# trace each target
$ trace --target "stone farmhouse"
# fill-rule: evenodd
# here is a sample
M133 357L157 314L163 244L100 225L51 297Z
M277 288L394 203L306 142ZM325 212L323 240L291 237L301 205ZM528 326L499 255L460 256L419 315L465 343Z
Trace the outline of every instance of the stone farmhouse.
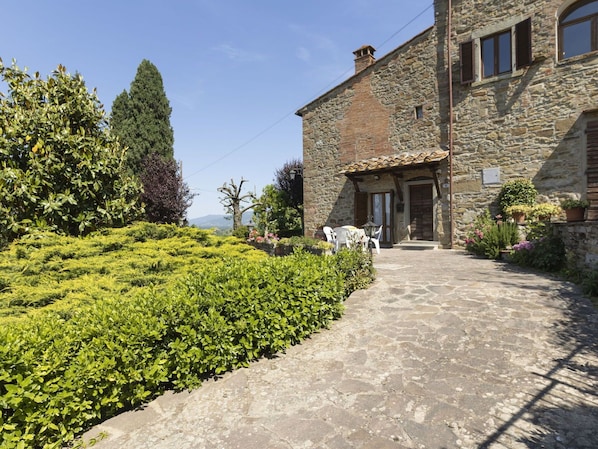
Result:
M598 219L598 0L434 0L435 24L376 61L373 47L366 45L355 51L355 75L297 111L303 122L305 234L312 235L320 226L362 225L372 216L375 223L384 225L381 243L388 246L404 240L435 240L446 248L462 246L468 224L484 209L496 210L496 200L503 182L518 178L531 179L540 193L539 200L554 202L571 197L591 200L587 220Z

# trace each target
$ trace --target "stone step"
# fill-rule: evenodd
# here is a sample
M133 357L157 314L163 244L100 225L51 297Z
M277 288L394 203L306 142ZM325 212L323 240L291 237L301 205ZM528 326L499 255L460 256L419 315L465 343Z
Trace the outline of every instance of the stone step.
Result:
M394 246L396 248L406 250L434 250L438 249L440 245L438 241L411 240L405 240Z

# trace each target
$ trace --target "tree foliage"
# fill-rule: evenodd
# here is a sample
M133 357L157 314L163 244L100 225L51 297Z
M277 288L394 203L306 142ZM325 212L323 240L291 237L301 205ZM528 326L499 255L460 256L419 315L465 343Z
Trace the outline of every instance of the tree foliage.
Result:
M537 190L531 180L527 179L516 179L514 180L506 181L501 188L498 197L498 204L500 209L500 213L505 214L508 207L515 205L525 205L532 206L536 203Z
M0 74L9 89L0 98L0 238L5 240L13 238L35 227L61 231L71 234L83 234L98 227L122 225L137 217L140 211L138 200L140 188L138 181L124 172L122 148L109 132L102 107L95 93L90 93L80 75L71 76L61 65L46 79L42 79L38 73L32 76L15 65L6 68L0 60Z
M193 196L183 179L181 171L173 156L174 135L170 122L171 107L165 93L162 78L156 66L147 60L143 60L138 67L136 75L131 84L129 92L124 91L116 97L113 103L110 123L112 130L127 148L126 157L127 166L130 171L140 176L143 187L142 201L146 204L146 219L152 222L181 224L185 219L186 210L192 203Z
M288 206L286 193L278 189L272 184L265 186L259 199L256 200L254 211L254 220L260 233L270 232L276 234L280 237L288 237L301 235L302 231L301 213L296 209Z
M281 237L288 237L302 235L303 229L303 163L298 158L285 163L281 169L276 169L274 183L265 187L260 198L256 200L256 204L254 218L260 231L267 231L276 233Z
M179 165L172 159L167 159L154 152L145 157L142 165L143 169L140 179L143 185L143 191L141 199L145 207L146 218L151 222L162 223L182 224L186 217L186 211L192 202L193 196L188 187L183 181L182 173Z
M113 101L110 124L113 131L127 148L127 165L130 170L137 174L141 173L144 158L151 153L155 152L166 158L173 159L174 134L170 122L171 108L164 89L162 77L156 66L149 61L144 59L138 67L136 75L130 86L130 92L124 91Z
M303 164L301 160L297 159L293 159L285 163L282 168L276 170L275 175L275 188L285 194L286 201L289 206L299 210L303 204Z
M225 206L227 213L231 214L233 218L233 230L236 230L242 226L242 214L255 207L255 204L250 204L246 206L243 204L256 199L254 194L250 192L243 194L242 192L243 184L248 181L242 178L238 185L231 179L230 184L224 183L222 187L218 188L218 191L224 195L219 201Z

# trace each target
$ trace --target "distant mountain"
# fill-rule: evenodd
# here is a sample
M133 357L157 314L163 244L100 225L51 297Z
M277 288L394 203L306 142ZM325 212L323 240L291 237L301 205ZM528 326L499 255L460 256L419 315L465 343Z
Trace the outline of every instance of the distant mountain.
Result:
M204 229L218 228L219 229L232 229L232 215L224 215L212 214L196 218L190 219L189 222L190 225L194 225L199 228ZM251 210L243 214L243 223L246 224L250 221L253 215Z
M223 229L232 228L232 218L228 215L222 215L212 214L188 220L190 225L194 225L199 228L206 229L215 228L219 228Z

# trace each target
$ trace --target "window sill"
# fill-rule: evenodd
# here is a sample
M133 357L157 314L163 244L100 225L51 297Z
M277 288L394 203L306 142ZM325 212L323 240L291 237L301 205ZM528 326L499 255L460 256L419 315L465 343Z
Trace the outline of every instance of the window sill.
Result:
M586 53L568 58L559 60L557 61L556 66L559 67L571 65L578 63L582 61L593 60L598 58L598 51L591 51L593 52Z
M517 78L521 76L525 73L526 69L520 69L515 71L506 73L491 77L485 78L481 80L472 82L471 85L472 87L476 87L504 80L508 80L513 78Z

